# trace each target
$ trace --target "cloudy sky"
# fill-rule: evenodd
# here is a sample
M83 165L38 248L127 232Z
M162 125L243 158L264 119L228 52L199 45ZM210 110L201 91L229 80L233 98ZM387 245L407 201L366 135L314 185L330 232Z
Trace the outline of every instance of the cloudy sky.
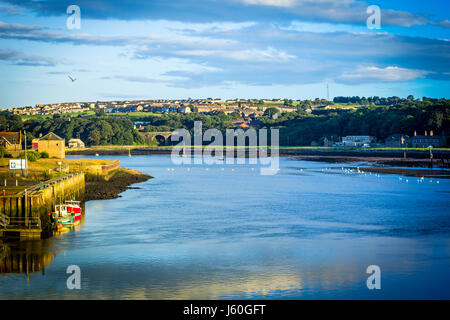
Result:
M70 101L83 101L174 98L290 98L294 99L327 98L326 84L330 86L330 96L381 96L450 97L450 5L449 1L380 0L369 2L354 0L149 0L127 1L99 0L0 0L0 107L8 107ZM67 28L67 7L77 4L81 10L81 29ZM376 4L381 10L381 29L368 29L367 20L371 15L366 8ZM73 83L68 76L78 79Z

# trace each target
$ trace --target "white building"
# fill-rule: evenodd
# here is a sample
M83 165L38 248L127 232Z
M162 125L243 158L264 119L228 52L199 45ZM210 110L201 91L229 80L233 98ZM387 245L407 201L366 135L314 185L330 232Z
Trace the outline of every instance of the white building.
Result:
M368 145L375 140L375 138L371 136L345 136L347 137L342 137L342 144L343 142L344 146L351 147L360 147L366 145Z

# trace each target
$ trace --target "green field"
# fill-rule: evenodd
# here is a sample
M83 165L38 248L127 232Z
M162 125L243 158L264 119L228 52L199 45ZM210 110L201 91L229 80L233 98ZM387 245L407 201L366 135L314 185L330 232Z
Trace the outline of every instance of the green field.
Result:
M62 117L77 117L81 115L82 117L86 117L94 115L96 113L93 111L88 111L86 112L77 112L69 113L57 114L60 115ZM52 114L47 114L43 115L25 115L21 117L24 119L29 120L53 118L54 115Z
M129 113L108 113L105 115L112 116L122 116L126 115L132 117L139 117L154 116L161 117L162 115L161 113L143 112L131 112Z

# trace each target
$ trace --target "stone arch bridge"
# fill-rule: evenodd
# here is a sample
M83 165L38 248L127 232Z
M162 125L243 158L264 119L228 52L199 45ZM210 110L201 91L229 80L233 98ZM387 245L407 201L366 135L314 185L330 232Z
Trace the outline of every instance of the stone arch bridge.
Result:
M172 135L172 132L144 132L146 133L141 133L141 134L144 139L146 143L151 143L156 139L160 145L163 145L168 143L169 139Z

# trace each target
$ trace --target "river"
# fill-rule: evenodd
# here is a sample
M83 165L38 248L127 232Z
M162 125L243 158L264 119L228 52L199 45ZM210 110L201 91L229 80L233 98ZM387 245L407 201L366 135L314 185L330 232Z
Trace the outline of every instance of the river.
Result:
M275 175L261 175L256 165L174 165L168 155L146 156L107 156L99 158L121 160L121 166L135 169L156 177L123 193L120 199L86 202L84 222L77 230L42 241L4 246L0 258L9 260L13 269L24 263L21 257L28 256L33 266L28 273L3 273L0 277L0 299L325 299L450 299L450 180L408 178L395 175L371 174L357 171L358 164L331 164L280 158L280 171ZM69 265L78 265L81 271L81 290L68 290L66 283L69 276L66 272ZM381 270L381 289L368 290L366 268L376 264Z

